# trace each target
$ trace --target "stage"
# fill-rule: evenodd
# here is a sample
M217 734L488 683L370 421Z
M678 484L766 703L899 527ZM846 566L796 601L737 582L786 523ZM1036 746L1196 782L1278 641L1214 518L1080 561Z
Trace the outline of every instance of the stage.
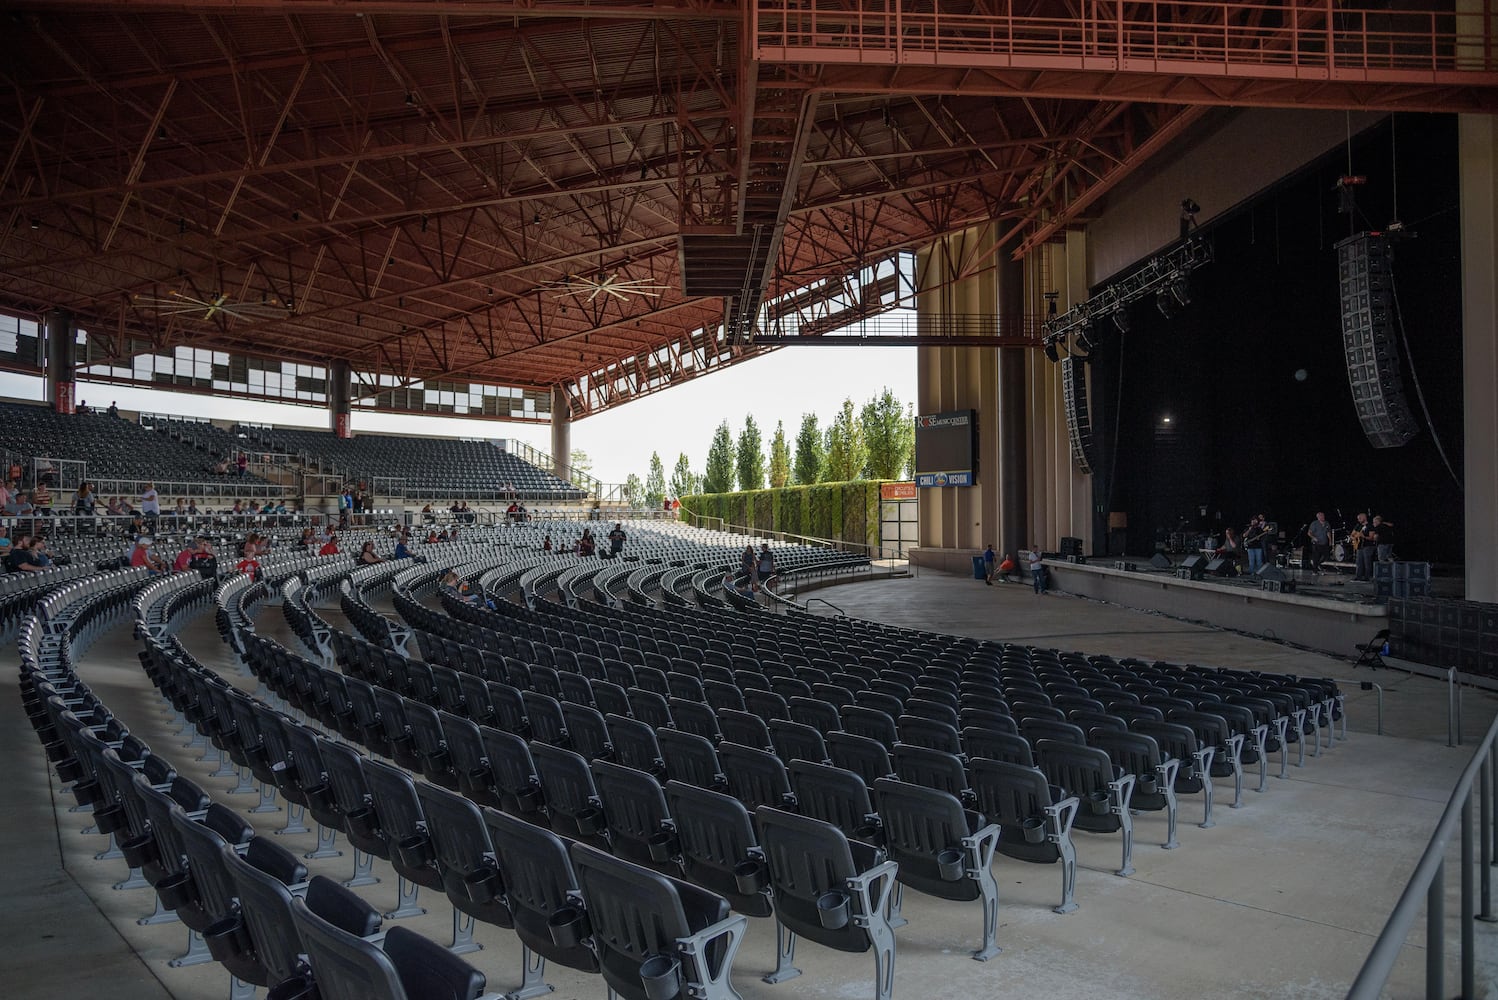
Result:
M1176 577L1173 570L1154 569L1145 557L1121 557L1141 567L1134 571L1114 569L1112 563L1119 560L1098 558L1084 565L1050 558L1045 562L1053 589L1138 610L1154 611L1176 618L1202 622L1269 639L1273 639L1340 656L1355 655L1357 644L1365 643L1387 625L1387 609L1381 601L1374 601L1372 584L1354 583L1351 576L1327 573L1316 577L1298 572L1296 593L1265 592L1256 577L1217 578L1195 581Z

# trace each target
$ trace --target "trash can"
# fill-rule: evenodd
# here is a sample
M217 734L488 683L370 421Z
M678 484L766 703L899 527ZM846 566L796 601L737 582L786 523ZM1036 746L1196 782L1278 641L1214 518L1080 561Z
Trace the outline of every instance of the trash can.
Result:
M975 580L986 580L986 575L985 558L981 555L973 556L973 576Z

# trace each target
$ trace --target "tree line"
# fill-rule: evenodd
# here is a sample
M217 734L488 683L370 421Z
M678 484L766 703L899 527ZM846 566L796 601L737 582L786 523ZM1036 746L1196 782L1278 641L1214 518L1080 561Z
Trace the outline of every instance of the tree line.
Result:
M654 451L644 479L631 472L623 485L624 501L632 506L658 507L668 498L704 493L708 494L864 479L905 479L911 474L914 454L914 416L912 404L902 404L888 387L859 407L848 397L824 429L815 413L804 413L794 440L788 440L783 422L778 420L766 457L760 426L750 413L736 436L726 418L715 431L701 474L695 471L687 454L680 453L668 479L660 454Z

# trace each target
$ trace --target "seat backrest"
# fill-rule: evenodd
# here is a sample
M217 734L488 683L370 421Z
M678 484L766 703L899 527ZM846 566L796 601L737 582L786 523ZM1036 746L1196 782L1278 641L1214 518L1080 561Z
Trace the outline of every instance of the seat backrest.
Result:
M665 823L670 817L663 791L654 777L645 772L606 761L594 760L591 765L595 787L602 802L611 844L616 853L642 864L652 864L649 848L650 839L661 832Z
M668 777L711 789L720 783L722 769L717 754L712 744L702 737L672 729L658 729L656 735Z
M1017 834L1025 820L1042 815L1044 808L1053 804L1049 783L1046 776L1039 768L1006 761L978 758L969 762L969 774L978 807L991 822L996 823L1007 833L1012 830Z
M603 717L597 710L587 705L571 702L563 702L562 710L572 748L588 760L607 756L610 752L610 733Z
M456 888L461 885L462 876L485 866L494 853L478 806L470 800L448 790L423 782L416 788L438 866L446 882Z
M224 864L221 851L229 848L224 839L205 826L190 819L182 811L175 811L170 815L173 825L186 853L189 869L198 897L198 904L211 920L223 919L232 913L236 894L233 882Z
M760 749L767 749L772 745L765 719L751 711L742 711L731 709L720 709L717 713L722 739L726 741Z
M871 946L867 932L851 920L842 929L824 928L819 917L817 901L823 894L844 888L848 879L862 874L849 841L840 830L828 823L769 807L761 807L755 814L774 889L773 900L776 914L788 930L839 950L851 952L864 952Z
M409 1000L392 959L377 946L342 930L313 913L303 899L293 898L291 905L292 917L311 965L320 1000Z
M964 751L970 760L980 758L1008 761L1028 767L1034 765L1034 755L1029 741L1020 735L968 728L963 731L962 736Z
M575 819L578 814L591 806L597 795L587 761L574 752L539 742L531 742L530 749L546 800L547 809L554 819L559 815L568 819Z
M605 713L605 720L614 749L614 761L626 766L654 773L661 765L662 755L654 728L645 723L622 714Z
M961 848L961 841L985 825L981 814L966 812L958 799L949 793L887 778L876 782L873 790L883 827L886 849L890 858L899 864L898 877L902 883L943 898L954 899L974 899L980 892L972 879L953 881L941 878L938 856L943 851Z
M961 739L955 725L921 716L903 715L897 721L899 739L902 744L925 747L949 753L962 753Z
M805 760L817 763L828 761L828 752L822 732L811 726L784 720L776 720L769 725L770 737L777 756L783 761Z
M886 745L877 740L845 732L829 732L826 740L832 764L837 767L854 771L868 784L895 773L895 769Z
M937 789L959 797L969 786L963 762L956 755L923 747L900 745L895 748L894 755L896 773L902 781L928 788Z
M752 894L741 892L734 868L750 859L750 851L758 846L758 838L750 814L739 800L729 795L677 781L668 781L664 790L669 811L675 825L686 878L696 884L725 897L736 911L752 916L769 916L772 911L768 889Z
M791 790L785 766L776 755L765 750L726 741L717 748L719 761L727 780L729 793L740 800L751 811L762 805L786 807Z
M668 700L675 727L681 731L697 735L716 743L722 738L717 714L712 707L702 702L673 697Z
M871 824L871 817L874 811L866 783L860 775L847 769L795 759L789 766L790 782L801 814L833 825L850 837L860 836Z
M378 813L381 828L392 844L418 835L423 816L414 781L408 772L376 760L365 760L362 765L365 778Z
M1069 794L1085 798L1091 793L1106 792L1113 776L1113 765L1107 753L1100 749L1051 740L1041 740L1036 746L1040 767L1051 783L1060 787Z
M843 707L840 711L843 731L852 735L856 735L875 740L888 748L892 748L897 740L897 730L893 717L884 711L857 704Z
M597 958L585 944L561 949L552 939L548 924L553 914L568 904L569 896L578 888L569 853L571 842L548 830L515 816L486 808L483 817L499 860L505 888L505 898L511 909L516 931L524 943L548 959L581 971L597 972Z

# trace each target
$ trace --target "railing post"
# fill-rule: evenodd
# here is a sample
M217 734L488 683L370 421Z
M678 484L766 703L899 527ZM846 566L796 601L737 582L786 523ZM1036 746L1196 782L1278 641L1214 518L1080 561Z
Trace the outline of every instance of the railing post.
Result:
M1493 745L1489 744L1485 751L1485 757L1479 777L1479 826L1478 833L1480 844L1480 908L1478 919L1488 922L1493 922L1491 890L1492 836L1493 820L1491 786L1491 774L1493 763Z
M1473 799L1470 789L1463 804L1461 820L1461 960L1462 997L1470 999L1476 997L1475 984L1475 890L1473 870L1473 861L1475 829L1473 821Z
M1437 866L1430 886L1427 891L1426 989L1427 1000L1435 1000L1444 996L1444 861Z
M1448 668L1447 674L1448 688L1448 747L1454 747L1460 745L1460 737L1458 729L1458 716L1455 668Z

